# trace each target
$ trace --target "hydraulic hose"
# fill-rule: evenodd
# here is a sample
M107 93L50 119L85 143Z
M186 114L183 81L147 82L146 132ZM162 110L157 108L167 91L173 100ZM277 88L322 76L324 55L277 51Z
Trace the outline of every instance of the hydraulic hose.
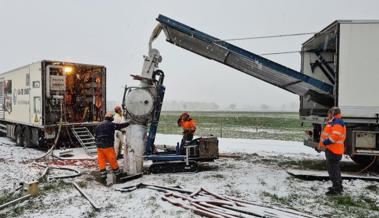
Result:
M356 175L360 174L370 168L375 162L377 158L377 156L374 156L374 157L371 163L369 164L364 168L355 174L358 174Z
M58 131L56 137L52 146L45 154L39 157L34 159L34 161L36 161L40 159L42 159L46 157L50 154L51 154L53 150L54 150L57 145L60 135L62 127L63 121L63 99L60 103L61 114L60 119L58 126Z

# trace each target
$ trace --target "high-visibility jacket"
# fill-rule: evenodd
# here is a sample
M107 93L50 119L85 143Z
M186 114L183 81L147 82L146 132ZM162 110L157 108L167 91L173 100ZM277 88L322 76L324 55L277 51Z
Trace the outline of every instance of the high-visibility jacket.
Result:
M187 120L189 121L181 120L179 124L183 129L183 131L191 133L194 133L196 130L196 121L192 119Z
M339 114L338 114L331 120L327 122L322 132L320 139L320 146L325 148L329 150L335 154L339 154L340 155L344 154L344 144L346 137L346 126L345 122L341 119L341 115Z

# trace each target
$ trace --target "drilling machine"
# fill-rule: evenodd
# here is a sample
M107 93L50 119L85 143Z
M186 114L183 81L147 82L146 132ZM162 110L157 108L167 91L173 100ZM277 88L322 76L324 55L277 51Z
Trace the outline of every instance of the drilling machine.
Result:
M142 173L144 160L149 160L153 163L149 168L150 172L156 173L165 172L197 171L197 162L201 161L204 162L212 161L218 158L218 140L214 136L197 138L185 144L185 153L180 152L181 149L178 143L176 152L158 152L154 145L156 135L158 128L159 120L166 88L163 84L165 74L157 67L162 60L159 50L152 47L152 43L159 35L163 28L159 23L154 29L151 35L148 46L149 48L148 56L144 56L144 61L141 75L131 75L134 80L141 81L138 87L125 87L122 105L124 112L124 116L131 120L131 125L127 126L126 136L126 140L128 148L128 152L126 160L127 170L130 175Z

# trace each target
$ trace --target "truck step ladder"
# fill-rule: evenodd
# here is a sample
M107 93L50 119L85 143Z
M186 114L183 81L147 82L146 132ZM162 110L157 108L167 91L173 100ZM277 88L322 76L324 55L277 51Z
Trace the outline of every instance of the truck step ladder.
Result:
M71 130L75 137L88 155L93 155L97 153L97 150L94 136L92 134L88 129L89 128L85 127L81 126L83 127L72 127Z

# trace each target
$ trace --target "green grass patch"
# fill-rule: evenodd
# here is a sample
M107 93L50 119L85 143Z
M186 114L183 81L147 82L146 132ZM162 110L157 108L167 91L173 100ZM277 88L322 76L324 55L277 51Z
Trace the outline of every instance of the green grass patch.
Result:
M221 174L212 174L204 176L204 178L209 178L224 179L225 177L225 175Z
M0 213L0 218L11 217L18 217L24 214L26 210L39 209L40 205L37 205L34 199L32 198L29 199L22 202L17 203L8 207L9 208L13 208L13 209L8 211L5 213ZM16 197L9 197L1 198L6 201L2 203L2 204L20 197L20 196Z
M79 187L83 188L87 188L88 184L87 182L82 180L82 181L75 182L79 185Z
M55 182L50 182L45 184L41 187L41 191L46 192L53 191L51 192L56 192L60 190L60 189L69 188L67 187L71 187L73 186L69 183L63 181L63 180L59 180Z
M365 189L367 189L374 192L378 193L379 191L379 187L376 185L369 185L365 187L367 188Z
M9 194L5 194L1 196L0 197L0 205L4 204L10 201L15 199L12 193L7 193Z
M284 205L291 206L293 203L294 202L298 201L303 196L297 195L299 194L292 193L286 196L279 196L276 194L274 194L264 191L260 194L266 197L268 197L275 203L276 203Z
M284 140L291 140L302 141L304 137L303 130L308 129L311 127L308 123L302 126L297 113L290 113L272 112L268 113L260 112L190 112L191 116L197 121L197 135L214 135L218 137L231 138L242 138L253 139L262 138ZM158 132L164 134L182 134L182 130L177 125L177 120L181 112L162 112L159 125Z
M0 218L11 217L18 217L23 215L26 211L30 211L43 210L47 206L43 204L41 199L49 192L55 193L56 192L62 191L62 189L71 188L73 188L72 184L65 182L62 180L58 180L58 181L46 183L41 186L40 191L40 196L34 197L31 198L25 201L10 207L13 207L13 209L8 211L5 213L0 213ZM11 192L10 194L7 194L0 196L0 204L4 204L21 196L14 197ZM90 217L94 217L92 216L87 216Z
M306 159L308 158L300 159L292 159L288 157L282 155L274 156L261 156L257 154L241 154L241 158L234 160L239 160L247 162L256 164L260 164L268 166L273 166L285 170L290 169L305 170L326 171L326 160L320 159ZM342 161L344 162L340 162L341 171L346 172L357 172L361 170L361 166L357 165L352 162L348 162Z
M331 198L336 206L341 207L349 208L354 207L376 211L379 211L379 206L376 202L375 199L373 199L367 196L363 195L361 195L357 197L353 197L349 195L341 195L343 196L339 196L331 197Z

